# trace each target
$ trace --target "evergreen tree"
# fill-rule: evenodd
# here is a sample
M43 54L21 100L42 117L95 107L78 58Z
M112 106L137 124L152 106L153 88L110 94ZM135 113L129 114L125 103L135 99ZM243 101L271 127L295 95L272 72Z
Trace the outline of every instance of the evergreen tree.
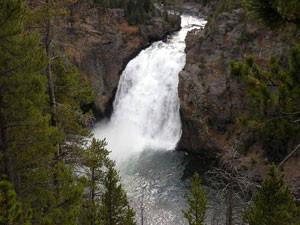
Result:
M88 128L93 122L93 118L90 113L87 114L81 110L83 106L92 102L94 98L94 94L92 89L69 61L69 60L60 53L54 43L57 38L58 33L53 24L61 17L68 13L68 3L74 3L75 1L48 0L46 1L37 1L37 6L33 11L32 15L33 20L31 22L40 27L39 31L44 35L44 45L48 58L45 73L47 75L48 97L48 107L45 111L51 115L51 124L53 128L58 131L59 137L53 145L55 149L51 165L52 169L51 177L52 175L52 185L48 185L49 190L43 189L41 191L50 198L44 214L36 214L43 217L38 219L43 223L52 224L76 224L78 220L78 216L82 190L71 169L78 164L85 138L90 136L90 131Z
M144 24L146 21L146 17L149 17L154 8L154 6L151 0L97 0L93 2L96 3L101 6L105 8L119 8L124 9L125 15L127 19L129 24L132 25Z
M90 137L90 130L88 129L94 120L91 112L85 112L81 109L87 105L91 104L95 97L92 87L83 79L82 75L78 72L76 67L71 63L67 56L64 56L58 49L59 46L55 45L55 41L59 38L59 32L54 25L59 19L69 13L69 6L78 0L67 0L69 1L56 0L38 1L37 7L33 9L31 23L37 27L41 28L37 30L44 35L44 46L48 57L46 71L48 88L49 104L48 112L51 116L52 126L60 130L61 136L61 140L56 143L57 150L56 155L56 161L63 161L68 164L75 161L74 157L78 154L86 137Z
M299 13L300 9L300 2L298 1L275 0L248 0L243 2L244 4L251 15L269 27L276 28L288 25L294 25L299 28L300 21L300 17Z
M34 212L43 210L44 205L37 204L36 199L47 202L47 196L43 196L40 192L34 190L44 187L45 184L49 182L49 177L52 172L51 167L55 151L54 143L59 140L59 135L56 129L49 126L49 116L44 114L43 111L46 107L47 96L45 93L46 85L46 81L41 72L45 67L46 63L46 59L44 51L40 47L40 40L37 33L24 31L23 25L28 16L28 9L24 0L5 0L0 3L0 21L1 26L0 33L1 40L0 45L0 119L1 137L0 141L1 159L1 176L7 178L13 185L19 197L26 207L32 206Z
M300 90L299 85L300 79L299 75L300 61L300 46L296 46L291 50L288 69L282 69L275 56L270 58L270 65L268 70L263 70L256 65L253 57L247 57L244 63L230 62L230 73L238 79L247 83L247 92L252 104L252 109L250 114L245 118L240 118L241 123L260 135L260 139L267 155L272 161L279 162L286 155L289 149L293 149L300 139L300 127L295 123L299 118L298 110L300 95Z
M89 146L85 150L83 154L82 164L84 168L80 168L81 174L83 173L82 181L83 181L85 187L85 191L82 204L80 215L80 223L84 225L95 225L100 224L101 220L101 215L99 211L101 204L101 200L100 198L103 191L103 183L105 175L105 169L112 163L108 156L109 152L106 148L107 142L106 144L105 140L99 141L93 138Z
M27 220L30 214L31 213L23 215L25 214L22 211L21 207L21 203L16 200L16 194L12 187L11 183L7 181L1 181L0 184L0 224L3 225L11 225L16 224L21 225L21 224L25 225L29 225L31 224L26 221Z
M91 112L85 112L81 109L86 105L89 105L94 100L95 96L93 89L87 82L83 80L82 76L72 64L67 60L63 58L57 58L52 64L52 70L56 103L56 115L57 127L60 129L63 139L59 144L59 151L58 158L61 162L62 160L67 164L75 164L82 151L82 146L85 142L85 138L91 136L90 128L94 121L94 118Z
M80 200L81 188L76 183L70 169L61 161L55 161L57 154L58 147L57 143L64 143L64 137L59 126L50 126L51 116L46 112L49 112L48 97L46 93L47 81L42 74L47 64L47 58L45 53L40 47L40 36L34 32L25 31L23 27L29 16L29 11L24 0L5 0L0 2L0 22L1 26L0 33L0 119L1 137L0 141L1 159L1 176L7 178L13 185L19 197L27 208L31 207L33 212L32 219L33 224L76 224L76 209Z
M284 184L283 175L278 176L276 173L275 167L273 164L269 169L267 177L263 182L261 187L255 195L254 200L254 204L248 211L245 216L247 220L250 225L300 225L300 209L296 205L294 196L290 192L289 188Z
M105 192L101 195L102 200L102 204L100 210L101 220L103 225L135 225L134 216L135 215L127 200L126 194L122 187L120 183L120 178L117 172L114 168L114 162L109 167L104 179L103 186L104 184Z
M25 156L21 153L29 153L32 149L33 145L28 146L28 142L34 143L36 149L40 147L34 142L41 138L39 132L44 131L47 125L47 118L42 115L40 110L45 102L46 98L44 90L45 79L38 73L45 67L45 57L44 53L39 47L39 38L36 33L30 34L24 31L23 24L25 17L28 12L22 0L6 0L0 2L0 20L1 26L0 35L1 39L0 46L0 113L1 139L0 145L2 156L2 172L13 184L16 174L16 168L13 168L12 158ZM14 151L18 151L18 155L14 155Z
M29 18L29 11L24 0L2 0L0 4L0 132L0 177L10 181L25 209L32 208L32 216L29 221L33 224L58 225L74 225L79 223L78 219L81 206L83 189L74 173L74 167L89 167L94 173L90 183L86 187L94 197L90 199L84 199L89 206L97 206L97 212L101 211L102 204L99 195L103 193L104 189L100 191L99 187L104 187L104 178L106 174L101 167L106 163L106 167L112 168L112 163L107 157L108 153L103 142L93 141L92 146L86 153L81 146L86 142L85 138L90 136L90 132L87 128L93 119L91 114L86 114L82 109L85 105L91 103L94 97L92 89L71 64L66 57L58 57L58 51L54 44L55 35L53 23L56 14L55 10L63 1L52 1L40 2L34 10L33 17ZM47 29L38 30L44 35L45 52L41 47L40 36L29 28L24 31L24 24L36 20L39 26ZM119 211L122 224L130 224L133 219L132 209L125 203L123 212ZM119 196L127 201L124 190ZM102 218L95 218L95 224L102 222ZM19 210L15 211L12 216L19 217ZM93 213L95 208L89 208ZM18 209L17 204L13 208ZM100 179L102 183L98 186Z
M205 220L206 216L205 216L207 208L207 199L204 191L202 187L201 186L201 181L199 175L200 174L195 173L192 180L192 185L190 191L190 192L186 197L186 199L188 203L189 209L185 211L185 209L183 212L184 216L188 221L189 225L203 225Z
M32 200L31 205L35 207L33 209L33 213L32 224L41 224L50 225L63 224L67 225L78 224L78 217L79 209L81 201L82 193L82 189L81 185L76 184L76 181L70 169L66 167L64 163L60 162L52 165L52 173L47 174L48 182L42 185L40 185L34 188L34 191L40 195L36 196L31 196ZM57 183L53 183L53 176L55 175Z

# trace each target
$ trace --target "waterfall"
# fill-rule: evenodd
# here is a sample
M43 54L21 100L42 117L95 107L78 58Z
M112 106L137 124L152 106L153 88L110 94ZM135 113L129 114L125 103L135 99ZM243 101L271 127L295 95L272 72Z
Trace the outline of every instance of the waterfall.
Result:
M112 116L109 122L105 124L101 123L95 128L95 137L106 137L114 159L118 159L123 158L132 153L142 151L145 149L155 149L174 150L181 135L181 124L179 112L178 83L178 75L185 65L185 44L184 40L188 31L198 26L203 25L204 21L191 16L182 16L182 29L171 37L165 42L161 41L156 42L148 48L144 50L135 58L129 62L121 76L113 107L114 109Z
M179 112L178 83L178 75L185 65L186 60L184 39L188 31L205 24L204 20L190 16L182 15L182 29L174 34L168 37L166 41L159 41L154 43L148 48L144 50L135 58L129 62L121 76L113 107L114 111L109 121L104 121L97 124L94 130L95 137L100 139L107 138L108 148L111 152L111 156L117 163L117 167L120 172L124 186L128 194L130 203L137 213L137 221L140 222L141 203L143 203L144 224L151 225L173 225L186 224L181 211L186 206L184 195L186 191L185 184L180 179L183 174L184 166L182 162L183 155L175 151L166 150L174 150L181 135L181 124Z

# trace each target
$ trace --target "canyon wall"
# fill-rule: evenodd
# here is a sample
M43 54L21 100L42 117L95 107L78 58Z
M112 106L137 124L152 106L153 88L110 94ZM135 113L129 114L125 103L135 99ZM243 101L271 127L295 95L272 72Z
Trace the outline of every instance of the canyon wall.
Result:
M271 31L246 17L240 8L229 13L225 12L216 17L215 21L209 23L203 31L196 30L189 32L186 38L186 47L187 61L183 70L179 75L179 87L180 109L182 124L182 136L177 148L201 158L195 163L200 167L210 159L219 161L237 142L243 145L243 140L247 139L249 132L238 123L236 118L249 110L250 106L244 85L229 74L229 60L242 61L247 55L253 55L257 64L263 68L267 68L269 64L269 57L275 55L281 61L287 63L289 51L295 44L278 31ZM261 182L266 173L270 162L264 155L262 148L259 144L252 144L250 149L240 155L238 168L242 170L248 178L254 181ZM285 179L290 186L300 202L300 163L297 157L291 157L284 165Z
M232 144L231 141L236 134L240 132L239 127L236 123L236 117L246 111L248 106L243 84L239 82L229 75L228 70L230 60L243 61L244 57L249 55L253 55L257 64L266 68L270 56L275 55L281 57L288 54L290 48L290 44L284 41L277 32L270 31L253 21L245 17L241 9L237 9L230 13L226 12L220 14L215 21L208 24L203 31L191 31L186 38L186 46L187 61L185 66L179 77L179 93L181 108L180 110L181 114L183 134L178 147L179 149L198 154L204 154L208 157L214 157Z
M60 21L58 34L59 40L59 46L64 53L70 56L73 62L78 68L85 78L93 87L97 95L94 107L97 117L101 118L110 115L112 108L112 104L121 73L129 61L137 55L140 51L148 46L154 41L164 39L169 33L180 29L180 17L175 15L169 15L166 21L158 12L147 21L145 25L133 26L129 26L124 16L124 11L120 9L111 9L95 8L91 7L87 4L81 4L72 10L72 14L65 19Z

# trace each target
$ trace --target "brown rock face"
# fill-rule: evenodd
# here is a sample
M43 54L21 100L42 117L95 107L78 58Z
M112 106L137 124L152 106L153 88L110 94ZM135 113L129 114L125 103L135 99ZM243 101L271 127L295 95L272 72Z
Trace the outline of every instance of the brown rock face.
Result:
M124 11L120 9L110 10L105 10L98 8L91 8L86 5L82 4L74 8L70 17L64 21L60 21L59 40L59 45L63 52L70 55L78 69L94 88L97 94L95 105L97 116L101 117L109 115L112 109L112 103L117 87L121 72L129 61L133 58L144 48L148 46L151 42L162 39L169 33L180 29L180 16L169 16L169 22L165 22L162 17L156 17L147 22L150 25L134 26L129 26L124 17Z
M230 146L234 136L240 132L235 120L236 117L246 111L248 106L243 85L228 75L228 65L231 60L242 61L245 55L253 55L260 66L264 66L268 65L268 60L271 55L275 55L279 56L286 55L289 50L289 44L282 41L277 33L269 31L256 23L249 20L243 16L242 10L236 10L231 13L224 13L220 14L214 23L207 25L203 32L190 32L186 39L187 64L179 76L179 93L181 108L180 110L181 114L183 134L177 149L213 158Z

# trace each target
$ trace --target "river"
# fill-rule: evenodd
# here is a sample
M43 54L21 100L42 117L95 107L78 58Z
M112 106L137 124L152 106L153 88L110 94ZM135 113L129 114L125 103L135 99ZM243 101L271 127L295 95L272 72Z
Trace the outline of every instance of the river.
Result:
M181 211L186 205L184 198L186 190L186 184L181 180L185 166L183 162L183 153L174 151L181 135L181 124L179 110L178 85L178 75L186 63L185 46L185 38L188 31L203 26L206 22L202 19L187 15L181 15L181 21L182 29L171 35L164 41L159 41L154 43L129 62L121 76L113 107L114 111L109 121L103 121L97 124L94 129L95 137L100 139L107 138L108 148L111 152L111 158L115 160L122 179L123 186L127 192L130 203L136 212L137 223L141 224L142 218L145 225L177 225L186 224Z

